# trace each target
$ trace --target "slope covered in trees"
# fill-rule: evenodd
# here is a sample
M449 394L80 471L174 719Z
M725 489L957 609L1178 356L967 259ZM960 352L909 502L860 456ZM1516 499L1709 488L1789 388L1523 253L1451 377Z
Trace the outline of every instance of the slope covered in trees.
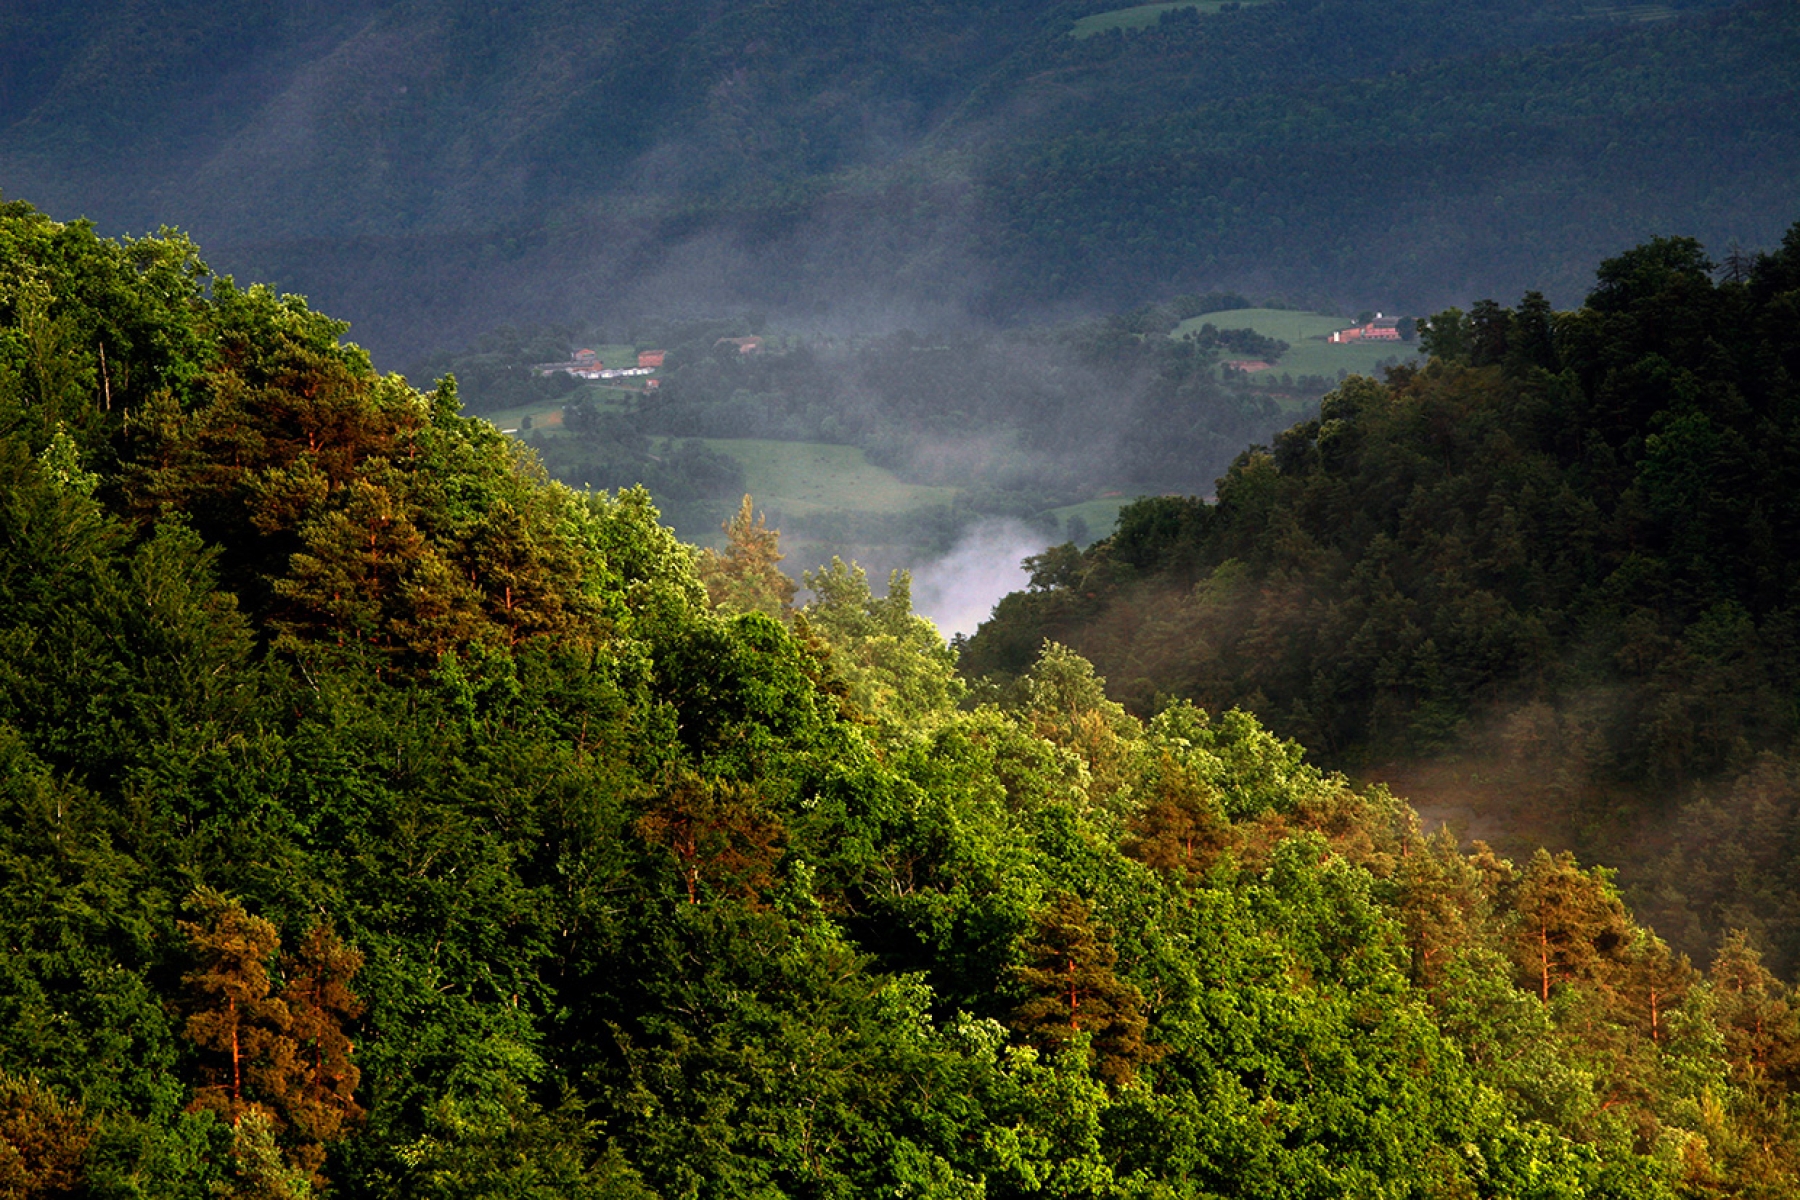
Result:
M1481 288L1575 296L1595 246L1619 247L1671 226L1751 242L1774 236L1797 200L1796 16L1783 0L1596 6L1584 0L1305 0L1175 9L1149 29L1074 38L1074 23L1118 0L893 3L771 0L748 9L697 0L287 2L247 8L220 0L19 0L0 11L0 185L58 211L136 233L169 222L203 234L216 256L347 312L384 363L399 364L504 320L590 320L748 305L851 327L964 323L971 312L1006 322L1220 287L1332 298L1351 309L1437 306Z
M1799 498L1800 226L1772 254L1733 257L1721 271L1688 239L1658 239L1603 263L1585 307L1558 314L1534 293L1509 310L1491 301L1436 316L1422 335L1432 365L1349 382L1326 398L1319 416L1242 455L1219 484L1216 505L1163 497L1126 511L1116 536L1082 555L1067 546L1034 560L1034 589L1006 598L964 653L971 674L1022 672L1046 636L1088 655L1140 710L1167 694L1215 707L1242 705L1341 764L1457 752L1511 773L1510 791L1571 812L1565 827L1620 837L1619 797L1665 811L1695 783L1762 773L1761 796L1792 821L1793 788L1760 754L1790 754L1796 735ZM1776 858L1745 872L1680 857L1668 863L1659 919L1686 935L1752 911L1776 928L1784 963L1799 949L1786 905L1754 890L1785 878L1793 843L1752 834L1742 810L1693 845L1686 829L1675 853L1713 855L1733 843Z
M374 372L337 325L294 300L211 276L181 238L112 244L14 203L0 211L0 1091L0 1183L21 1196L934 1196L1337 1196L1634 1197L1783 1194L1799 1179L1789 1096L1800 1047L1790 992L1737 937L1703 973L1632 921L1604 871L1543 853L1519 865L1423 836L1402 802L1320 771L1246 714L1172 705L1146 723L1108 699L1087 661L1048 646L1005 705L969 703L947 650L896 589L878 600L858 571L836 564L789 629L769 534L744 513L730 552L701 560L662 529L642 493L578 494L547 481L521 447L458 411L450 382L424 394Z

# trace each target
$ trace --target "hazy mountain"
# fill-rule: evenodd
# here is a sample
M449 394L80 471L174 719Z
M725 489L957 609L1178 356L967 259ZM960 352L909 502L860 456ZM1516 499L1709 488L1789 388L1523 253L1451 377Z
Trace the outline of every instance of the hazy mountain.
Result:
M1299 0L1164 7L1156 24L1078 36L1113 5L1095 0L886 4L781 0L740 7L693 0L284 3L248 8L218 0L23 0L0 13L0 188L64 218L87 214L109 233L176 225L196 233L219 268L275 282L355 321L357 337L393 364L500 320L757 307L847 324L928 324L972 314L1003 321L1137 301L1162 291L1228 286L1414 309L1535 286L1570 301L1594 252L1674 229L1715 243L1768 244L1800 208L1800 24L1790 3L1593 8L1570 0Z

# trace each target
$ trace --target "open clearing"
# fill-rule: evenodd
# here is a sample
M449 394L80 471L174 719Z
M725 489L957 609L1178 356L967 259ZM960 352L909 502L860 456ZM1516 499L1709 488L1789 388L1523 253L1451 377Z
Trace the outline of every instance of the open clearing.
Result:
M562 433L563 411L566 404L574 399L576 395L566 395L555 399L480 415L500 429L522 435L533 432ZM624 411L630 407L637 393L630 389L589 385L576 394L591 401L599 412ZM525 428L522 420L531 417L530 429Z
M637 366L638 347L621 344L594 344L580 348L593 350L600 361L607 368L633 368Z
M1099 498L1049 510L1061 523L1061 528L1065 531L1070 518L1079 516L1086 524L1088 532L1083 547L1111 535L1116 524L1119 511L1139 497L1133 496L1118 496ZM1064 540L1068 540L1065 532L1060 535Z
M951 504L957 489L903 483L892 472L869 463L861 449L844 445L752 439L700 439L707 447L734 457L744 467L746 487L758 507L798 516L837 511L892 512Z
M1417 342L1357 342L1334 345L1327 340L1332 332L1354 326L1355 322L1349 318L1279 309L1253 308L1206 313L1182 322L1170 336L1179 337L1209 323L1220 329L1251 329L1259 334L1289 342L1290 348L1273 366L1273 370L1252 376L1259 382L1285 373L1292 376L1315 375L1335 379L1340 371L1380 377L1383 363L1409 360L1417 355Z
M1249 7L1265 0L1239 0L1238 4L1230 0L1172 0L1168 2L1143 4L1091 15L1077 20L1071 30L1071 37L1083 38L1115 28L1125 30L1139 29L1156 25L1163 13L1173 10L1187 8L1197 9L1204 14L1216 13L1227 7Z

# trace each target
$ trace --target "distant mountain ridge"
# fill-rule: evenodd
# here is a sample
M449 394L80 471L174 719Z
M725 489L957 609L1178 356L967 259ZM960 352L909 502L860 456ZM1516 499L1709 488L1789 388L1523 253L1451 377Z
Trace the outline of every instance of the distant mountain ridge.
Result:
M1076 19L1117 6L1097 1L885 4L775 0L745 9L698 1L291 2L248 11L220 0L23 2L0 14L0 188L62 217L89 215L106 233L178 225L202 237L221 269L273 280L353 319L358 339L393 364L502 320L755 305L843 322L934 323L976 314L1005 322L1219 285L1423 307L1538 286L1571 300L1594 250L1679 228L1715 243L1771 243L1800 198L1800 24L1790 3L1690 4L1668 21L1626 22L1574 1L1284 0L1217 13L1175 9L1141 31L1070 37Z

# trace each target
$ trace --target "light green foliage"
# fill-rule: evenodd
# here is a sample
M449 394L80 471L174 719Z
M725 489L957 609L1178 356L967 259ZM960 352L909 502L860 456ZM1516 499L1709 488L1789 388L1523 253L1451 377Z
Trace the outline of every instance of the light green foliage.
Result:
M781 560L778 531L767 529L764 517L753 513L752 497L746 493L736 514L722 526L727 541L724 553L702 548L696 565L714 606L738 612L759 612L779 618L788 617L797 588L777 565Z
M814 597L799 611L808 629L817 633L831 649L833 670L848 684L850 700L857 708L896 728L926 728L949 713L966 690L955 674L955 656L929 621L911 611L910 576L899 570L890 575L886 596L875 597L863 570L834 559L829 566L803 576Z
M1202 783L1219 793L1226 814L1237 821L1268 813L1290 813L1322 792L1340 785L1304 759L1304 750L1295 742L1277 738L1243 710L1233 709L1214 719L1204 710L1184 701L1169 706L1149 723L1147 732L1150 745L1166 750Z
M90 333L119 330L113 405L70 384L58 426L37 422L43 388L0 375L0 1180L95 1196L644 1197L1404 1196L1651 1197L1792 1191L1797 1153L1788 1113L1799 1044L1791 992L1738 940L1706 979L1632 920L1604 872L1547 856L1523 867L1424 838L1395 798L1324 772L1247 713L1179 702L1140 722L1073 649L1043 640L1004 703L965 709L953 653L913 611L903 575L878 599L859 570L834 562L792 631L773 615L713 608L695 564L641 491L584 496L548 482L523 450L457 412L453 380L426 395L373 373L336 324L264 289L200 288L191 249L175 240L119 247L7 208L0 237L48 288L47 320L70 322L38 379L82 380ZM1148 561L1218 520L1205 505L1163 500L1127 516L1117 543ZM0 359L15 365L30 312L0 305ZM1229 503L1263 504L1273 461L1239 473ZM1705 636L1729 641L1738 621L1723 609ZM1554 976L1529 975L1534 930Z

